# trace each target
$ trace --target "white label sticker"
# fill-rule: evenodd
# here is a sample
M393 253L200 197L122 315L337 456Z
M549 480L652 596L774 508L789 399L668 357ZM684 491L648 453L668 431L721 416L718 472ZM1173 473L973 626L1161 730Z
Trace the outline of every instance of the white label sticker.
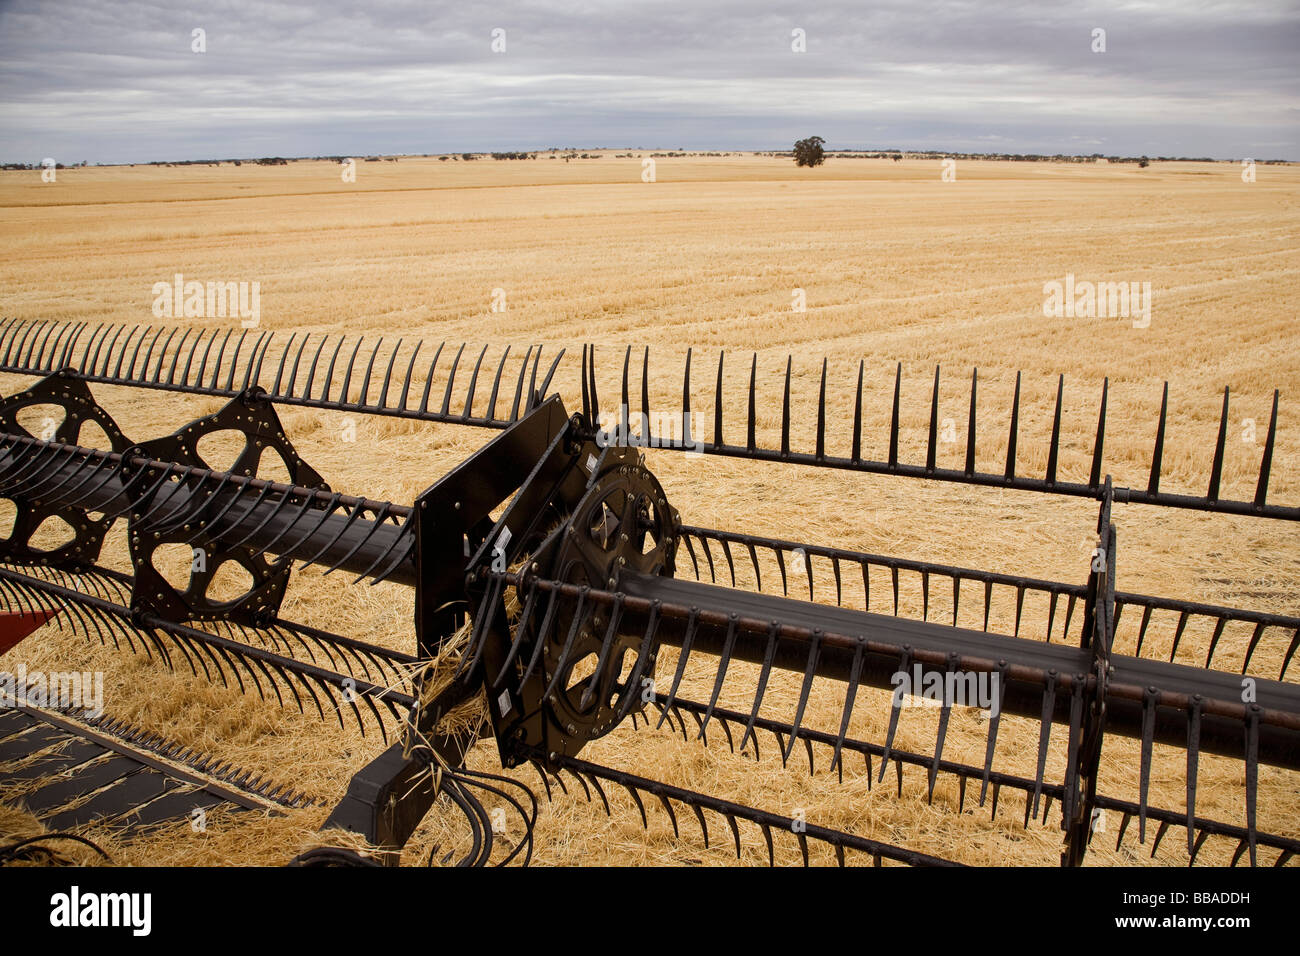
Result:
M589 453L586 464L586 468L590 474L594 474L598 463L596 457Z
M503 551L507 548L512 537L511 531L509 527L502 525L497 537L496 546Z
M503 690L498 699L499 709L502 716L506 715L510 712L512 705L510 696L508 690Z

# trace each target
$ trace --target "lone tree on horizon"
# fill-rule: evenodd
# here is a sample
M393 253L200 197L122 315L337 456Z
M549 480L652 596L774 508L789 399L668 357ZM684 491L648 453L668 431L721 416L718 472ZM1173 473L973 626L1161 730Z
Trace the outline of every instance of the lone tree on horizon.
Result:
M800 140L794 144L793 151L795 161L798 166L814 167L823 163L825 158L823 147L825 141L820 136L813 136L806 139Z

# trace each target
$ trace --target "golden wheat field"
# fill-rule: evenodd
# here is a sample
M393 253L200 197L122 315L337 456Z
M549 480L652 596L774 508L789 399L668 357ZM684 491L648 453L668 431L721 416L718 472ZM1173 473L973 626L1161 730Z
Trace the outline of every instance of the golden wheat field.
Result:
M334 163L64 169L48 184L35 172L0 172L0 314L30 319L155 324L153 284L185 279L260 282L260 327L282 339L305 334L478 347L568 350L555 380L574 410L582 344L595 343L602 399L616 399L625 348L649 347L651 403L677 408L687 347L695 364L693 405L711 430L716 357L728 354L724 399L730 431L743 429L749 361L757 353L760 434L775 443L787 355L792 356L794 446L811 447L822 358L827 360L827 434L832 453L846 454L859 361L864 364L864 451L883 459L896 362L903 367L901 460L923 461L935 365L942 367L939 417L954 420L954 437L937 448L941 467L964 462L969 375L979 368L979 467L1001 470L1015 371L1023 370L1018 471L1043 474L1059 374L1064 376L1061 477L1086 481L1103 378L1110 383L1105 467L1119 486L1146 487L1163 382L1170 383L1164 490L1204 495L1225 385L1233 397L1223 496L1251 499L1275 387L1282 391L1269 500L1300 502L1300 321L1300 167L1262 164L1252 184L1230 163L1083 164L958 161L956 181L943 182L938 161L832 159L814 171L760 155L657 157L655 182L642 181L643 156L605 152L596 159L359 162L350 184ZM1083 584L1096 535L1093 501L650 450L646 458L686 523ZM384 748L377 736L268 704L49 625L4 656L4 668L104 670L104 711L308 792L320 803L279 816L216 816L202 833L184 825L129 842L101 827L88 829L120 864L279 864L327 839L316 832L354 773ZM757 759L728 753L724 739L624 724L582 754L596 762L964 863L1056 865L1061 847L1060 809L1022 829L1023 799L1008 793L996 819L943 775L930 802L923 768L876 783L852 763L839 781L822 749L812 776L800 747L785 768L769 735ZM1293 523L1117 505L1119 589L1295 615L1300 612L1300 541ZM494 434L480 429L355 416L355 442L342 439L345 415L286 407L279 413L299 451L336 489L405 504ZM534 864L734 864L726 822L711 816L707 849L688 810L679 811L680 839L662 808L648 806L648 831L627 794L610 792L611 815L574 785L550 804L533 770L515 774L543 797ZM393 585L349 587L315 568L295 573L282 617L412 651L412 591ZM1077 279L1151 283L1151 319L1044 317L1044 283ZM221 402L95 386L94 391L134 441L165 435ZM1197 813L1244 824L1244 771L1239 762L1203 756ZM1300 837L1300 798L1294 773L1260 768L1260 828ZM1113 820L1086 863L1185 865L1186 840L1173 830L1153 858L1132 831L1116 851ZM457 845L462 815L437 804L402 857L412 864ZM1100 790L1136 800L1138 743L1107 738ZM1034 776L1037 724L1005 718L995 768ZM1157 744L1151 802L1183 808L1185 755ZM987 725L972 712L954 711L944 758L981 764ZM878 743L886 735L889 694L862 691L850 733ZM845 685L817 684L804 723L835 733ZM914 710L902 716L896 747L929 754L938 715ZM758 668L736 664L729 671L720 702L747 712ZM801 677L775 676L764 712L791 719ZM0 801L0 833L37 833L36 819ZM681 694L707 701L714 669L691 665ZM761 831L741 825L744 864L768 862ZM1278 637L1257 650L1260 673L1275 677L1287 645ZM1054 728L1046 776L1059 781L1065 764L1065 728ZM1222 667L1240 666L1247 634L1226 634ZM471 751L471 767L499 770L490 737ZM1226 865L1234 844L1210 841L1200 859ZM1195 660L1209 634L1187 634L1179 659ZM1043 629L1047 608L1026 605L1024 630ZM776 839L777 863L798 863L798 844ZM920 615L918 588L906 581L901 612ZM104 548L110 564L127 553L119 529ZM212 328L230 318L163 319ZM32 380L0 375L6 396ZM832 851L813 844L813 863L835 863ZM59 851L89 865L94 854L77 848ZM1172 626L1147 638L1169 647ZM994 608L1006 628L1010 605Z

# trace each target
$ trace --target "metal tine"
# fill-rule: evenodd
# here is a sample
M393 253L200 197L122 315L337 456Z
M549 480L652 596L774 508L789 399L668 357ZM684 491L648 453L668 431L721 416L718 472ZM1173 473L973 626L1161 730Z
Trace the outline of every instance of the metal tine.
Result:
M318 345L309 367L306 381L304 384L302 392L303 397L310 399L312 394L312 386L320 358L323 352L324 347L328 343L329 335L325 334ZM296 382L297 376L297 364L295 363L294 373L293 377ZM256 352L256 345L253 350Z
M14 365L18 363L18 357L21 353L21 343L35 323L29 325L24 319L15 326L9 338L9 343L4 355L3 364L10 367L10 360L12 355ZM21 331L22 339L18 338Z
M1006 467L1005 474L1006 479L1010 480L1015 477L1016 451L1018 432L1019 408L1021 385L1021 372L1017 371L1013 400L1013 406L1011 414Z
M44 368L44 353L50 337L57 328L62 335L62 327L61 323L50 322L44 334L33 340L33 348L29 349L27 367L39 370ZM30 360L34 351L36 364L32 365Z
M1292 640L1284 657L1283 662L1279 671L1278 681L1283 680L1288 667L1295 653L1300 646L1300 628L1297 628L1293 634Z
M394 347L387 366L383 383L381 387L381 393L376 407L381 408L387 408L388 394L395 362L403 341L403 337L399 337L397 343ZM414 360L414 353L412 356L412 365ZM409 372L407 384L409 385ZM418 339L417 341L417 352L418 350Z
M392 506L391 502L384 502L377 512L373 516L370 530L364 535L359 540L350 550L327 569L323 574L329 574L336 570L365 545L384 523Z
M890 567L891 573L891 579L893 598L893 612L894 616L898 616L899 610L899 569L896 563L891 563Z
M82 374L86 373L86 368L91 352L91 348L101 336L101 332L105 329L105 324L101 322L92 332L81 354L81 361L77 367Z
M627 716L633 705L640 698L637 690L649 656L652 642L657 631L662 602L658 599L654 599L651 604L650 612L647 619L647 626L638 653L637 660L626 685L630 689L619 709L618 718L620 720ZM635 713L633 715L635 728ZM520 621L525 619L522 615Z
M782 456L788 456L790 449L789 440L790 418L790 385L792 362L792 357L788 354L784 385L781 442L781 452Z
M843 606L842 597L842 584L840 560L838 556L832 556L832 566L836 589L836 602L837 606Z
M953 588L953 615L952 626L956 628L958 620L960 593L961 576L955 573L952 578ZM1050 621L1049 623L1049 638L1050 636Z
M1068 639L1070 622L1077 602L1077 596L1072 593L1067 596L1067 603L1065 617L1062 634L1064 639Z
M317 562L327 550L339 541L355 521L365 510L366 510L359 502L353 508L347 519L343 523L336 534L315 553L300 565L300 569Z
M778 548L774 550L782 581L783 595L788 596L788 585L785 564L782 550Z
M1207 494L1207 499L1211 501L1218 501L1227 434L1229 410L1229 388L1225 386L1221 418Z
M136 333L141 329L138 324L132 326L118 353L117 362L112 377L117 378L121 376L122 365L125 359L127 351L130 347L132 339Z
M1104 445L1105 425L1108 395L1108 376L1103 381L1103 387L1099 410L1097 431L1094 448L1094 452L1089 481L1089 487L1095 489L1099 488L1101 483L1101 473Z
M1058 379L1058 389L1055 408L1047 468L1046 483L1050 486L1056 483L1063 398L1063 386L1064 378L1062 373Z
M251 386L259 386L262 365L274 337L274 332L260 333L247 362L244 379L241 386L241 390L246 390Z
M928 772L928 780L927 803L932 803L934 790L936 783L952 707L952 701L948 692L950 684L946 679L938 723L935 750ZM958 661L958 655L951 652L948 656L947 672L952 673L956 668Z
M366 370L360 386L358 397L354 405L359 408L368 408L368 392L371 378L376 359L384 340L382 335L378 340L368 360Z
M429 399L431 394L431 390L437 365L446 343L445 341L440 343L431 362L424 389L419 411L422 415L427 412ZM521 370L521 379L523 374Z
M595 343L590 346L588 369L590 380L590 387L592 422L599 422L600 414L595 369L596 365L595 356ZM690 355L688 350L687 362L686 366L687 394L689 394L689 377Z
M490 395L488 409L485 418L489 420L495 420L495 412L498 396L500 383L504 368L510 352L510 345L506 345L496 370ZM403 408L406 401L403 400Z
M218 383L225 351L230 337L234 330L228 330L223 339L214 363L212 378L209 388L216 389Z
M1252 867L1257 866L1257 825L1258 759L1259 713L1262 708L1257 703L1248 705L1246 721L1246 816L1250 863Z
M706 727L714 712L725 678L727 670L735 645L737 628L738 614L733 611L729 616L728 626L721 655L720 661L710 699L702 719L697 739L704 739Z
M719 350L715 394L714 417L714 427L713 444L717 447L724 447L724 442L722 433L723 419L723 370L725 351ZM626 406L626 362L625 360L624 373L624 403Z
M540 345L533 361L529 377L529 384L524 407L525 413L532 410L537 402L538 392L536 388L537 375L542 353ZM562 348L557 355L545 380L543 387L549 384L550 379L564 353Z
M347 406L349 403L348 398L352 373L354 367L355 359L364 340L364 336L360 336L350 356L339 396L337 400L338 404Z
M206 373L206 363L212 345L216 343L217 335L215 330L204 353L201 365L195 377L194 384L195 387L201 387ZM220 351L224 352L225 344L229 337L230 332L228 329L222 341Z
M891 468L898 465L898 452L900 417L901 389L901 377L902 363L898 362L896 368L896 374L891 419L888 463Z
M923 621L928 621L929 591L929 584L930 576L928 571L923 569L921 575L923 598Z
M284 393L285 397L293 397L295 392L301 358L310 339L310 333L304 335L295 354L291 371L287 383L287 392ZM276 389L279 393L280 381L277 374ZM324 340L323 337L320 344L323 348ZM304 388L304 396L309 394ZM286 357L288 352L286 348Z
M59 363L60 367L72 367L74 351L82 336L89 327L89 321L82 324L75 334L69 339Z
M693 444L690 433L690 375L692 356L692 349L688 347L685 363L683 385L682 416L683 443L689 446ZM594 346L593 349L593 378L592 385L593 403L595 403L594 356Z
M560 349L548 370L547 374L544 378L538 394L544 395L549 386L562 358L567 350ZM535 375L541 356L541 347L539 346L534 362L533 370L534 372L533 381L535 381Z
M187 355L186 362L179 384L184 387L190 386L190 371L193 359L203 341L206 330L200 330L198 335L192 344L190 351ZM216 331L212 329L212 334L208 347L210 348L211 339L215 339ZM206 361L206 351L204 357ZM110 352L112 347L110 344Z
M860 359L855 397L851 457L851 461L857 463L861 461L862 394L864 367L864 361Z
M529 359L531 358L533 346L530 345L523 360L517 380L516 387L511 406L510 422L518 420L520 399L523 393L523 386L525 377L529 364Z
M1017 594L1013 635L1018 637L1022 616L1024 595L1026 590L1024 584L1018 584L1016 587Z
M408 552L399 550L399 545L413 534L414 512L402 524L390 547L377 556L375 560L350 583L355 584L370 576L374 570L385 559L396 552L396 556L387 568L381 573L375 576L369 585L373 586L383 581L396 567Z
M322 383L322 390L318 401L325 402L329 402L329 393L332 386L332 382L337 360L342 348L345 345L347 336L345 334L340 337L331 353L329 364Z
M172 360L169 366L167 384L174 384L174 378L179 359L184 347L185 343L188 339L193 329L189 327L184 327L181 338L177 344L176 349L172 356ZM90 343L94 341L94 336L92 336L92 341L87 343L87 348L83 355L82 371L85 372L85 364L86 358L89 354Z
M667 715L667 711L671 708L676 697L693 643L697 627L699 611L699 607L691 606L689 613L685 634L680 649L672 684L664 706L664 711L654 729L659 730Z
M630 419L629 374L631 346L629 344L625 350L625 354L622 371L621 386L621 392L620 421Z
M1182 636L1189 618L1189 613L1186 609L1180 612L1170 652L1169 661L1173 663Z
M1055 669L1048 670L1043 700L1043 708L1040 720L1040 733L1037 764L1032 804L1033 809L1032 816L1037 820L1040 796L1042 791L1051 726L1054 716L1056 689L1058 677Z
M652 441L652 435L650 423L649 385L648 366L649 349L647 345L643 350L643 363L641 379L641 438L648 446Z
M283 373L293 344L297 337L297 333L293 332L285 348L282 352L274 384L270 393L277 396L281 395L281 385L283 378Z
M936 458L937 420L939 401L940 366L936 365L932 397L931 413L929 425L926 466L926 471L931 474L935 468Z
M1212 657L1227 622L1227 617L1220 616L1217 619L1215 628L1207 652L1205 663L1204 667L1209 668Z
M52 323L48 320L44 320L31 327L25 335L18 352L22 355L22 346L27 345L26 353L21 361L22 368L30 368L31 355L36 342L40 338L40 333L48 327L52 327ZM139 328L135 325L131 331Z
M1203 705L1203 697L1198 694L1193 696L1188 712L1187 763L1186 778L1186 830L1189 856L1194 857L1193 841L1195 830L1194 826L1199 754L1201 716Z
M766 647L764 657L756 687L754 700L746 726L738 748L743 751L747 741L753 737L757 759L757 738L754 733L754 729L770 674L776 652L779 629L778 621L772 620L769 625Z
M822 633L820 628L815 628L812 633L806 666L795 715L788 742L783 754L783 765L787 761L795 743L808 701L821 650ZM811 748L809 752L810 772L812 767Z
M463 420L469 420L472 414L473 401L476 389L481 366L487 350L487 346L485 343L476 362L472 373L463 414L461 416Z
M891 696L890 716L885 743L881 755L880 773L877 782L882 782L886 771L893 742L897 729L901 709ZM901 652L898 673L908 673L912 652L911 645L904 645Z
M1143 694L1143 711L1141 745L1141 757L1139 791L1139 843L1145 843L1145 829L1148 793L1152 759L1152 749L1156 711L1157 693L1155 687L1147 687Z
M226 393L234 389L235 379L235 372L239 372L239 352L243 352L243 342L248 336L248 329L244 329L235 343L235 354L230 356L230 375L226 375Z
M756 351L752 357L748 396L747 427L747 450L756 451L756 378L757 356Z
M843 779L842 749L847 733L860 679L865 642L860 634L856 643L842 714L840 726L835 743L830 768L833 773L838 767L840 783Z
M99 348L97 348L95 358L92 363L91 372L92 375L107 376L108 366L111 361L114 348L118 339L123 331L127 329L127 325L121 324L114 332L112 337L107 343L107 349L104 353L104 362L102 368L98 366ZM101 346L105 343L101 340Z
M60 350L56 339L55 347L51 349L48 371L52 372L65 367L74 346L90 323L84 321L75 324L70 331Z
M467 344L462 343L455 356L450 370L440 414L446 417L449 413L450 401L454 384L456 371L461 357Z
M191 544L205 533L213 537L218 537L214 530L224 517L230 513L241 500L250 486L246 483L248 479L235 478L239 486L226 505L222 508L211 518L205 522L201 522L195 532L184 543ZM231 530L238 523L239 517L231 522Z
M824 356L822 366L819 392L815 458L819 460L825 459L825 430L827 360Z
M968 420L967 445L966 449L965 474L969 477L974 475L975 471L976 445L976 418L978 369L975 368L972 373Z
M40 370L48 373L54 371L55 357L60 354L60 344L66 336L80 328L82 323L60 323L57 327L58 334L54 338L54 342L50 343L48 333L38 353ZM46 353L47 345L49 349L48 357Z
M1152 465L1148 488L1148 493L1152 495L1158 495L1167 415L1168 391L1168 382L1164 382L1161 409L1152 461Z
M1276 436L1279 398L1279 390L1274 390L1269 429L1262 458L1254 504L1257 509L1265 506ZM1253 861L1254 847L1252 842L1252 863Z
M590 405L589 380L587 373L588 355L588 345L584 343L582 352L580 377L581 383L581 399L582 415L594 425L594 418L591 414Z
M16 317L12 317L4 321L3 325L0 325L0 347L5 347L4 357L0 359L0 365L8 365L8 354L12 346L13 339L16 331L22 327L24 321Z
M869 562L861 559L860 564L864 588L864 599L863 610L870 610L870 581Z
M583 612L587 595L590 589L589 585L583 585L579 590L578 599L574 614L572 623L557 662L555 671L542 696L544 700L551 700L557 686L565 675L565 666L568 662L578 630L583 621Z
M520 681L519 686L523 686L527 684L540 659L554 619L554 614L557 604L558 590L552 590L550 599L540 627L533 654L523 676ZM494 683L494 687L500 685L506 674L507 668L504 664ZM526 622L521 618L520 628Z
M52 366L54 358L59 353L59 344L65 335L77 327L77 323L60 323L51 327L37 351L38 361L38 368L43 371L50 372L54 370ZM53 342L50 341L52 335L57 329L57 335L53 335ZM46 353L47 346L49 350L48 357Z
M334 511L342 497L342 492L334 492L324 507L320 509L320 516L314 525L292 545L287 545L278 552L286 559L299 547L303 545L324 523ZM275 542L285 535L294 527L302 514L295 516L294 520L277 537L262 548L261 552L269 551ZM310 504L313 500L311 496L306 496L305 505Z
M1148 627L1152 611L1152 607L1148 605L1144 607L1142 617L1140 623L1136 647L1134 656L1141 658L1141 650Z
M153 377L148 377L146 367L146 381L153 384L158 384L160 380L162 369L166 356L167 350L170 346L172 340L179 329L177 327L173 327L167 337L159 354Z
M615 596L610 614L610 620L597 659L596 669L588 680L588 684L581 699L579 709L584 710L589 706L597 689L597 678L603 673L608 660L622 615L625 595L620 591Z

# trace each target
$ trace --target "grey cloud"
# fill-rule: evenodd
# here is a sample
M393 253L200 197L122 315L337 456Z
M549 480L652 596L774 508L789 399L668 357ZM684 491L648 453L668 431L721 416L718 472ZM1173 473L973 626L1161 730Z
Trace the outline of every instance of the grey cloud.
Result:
M33 162L43 156L111 162L214 157L535 148L549 145L682 146L689 148L787 148L792 138L817 132L833 147L916 147L1036 152L1078 151L1128 154L1296 157L1297 77L1293 62L1300 35L1295 5L1191 3L976 4L954 0L863 5L846 0L764 7L754 2L631 4L546 2L435 6L400 0L366 9L350 3L297 4L235 0L195 7L129 0L56 4L29 0L0 7L0 160ZM190 53L190 30L206 29L207 53ZM1092 28L1107 30L1107 53L1090 52ZM806 30L808 53L791 53L790 31ZM490 52L490 32L505 29L507 53Z

